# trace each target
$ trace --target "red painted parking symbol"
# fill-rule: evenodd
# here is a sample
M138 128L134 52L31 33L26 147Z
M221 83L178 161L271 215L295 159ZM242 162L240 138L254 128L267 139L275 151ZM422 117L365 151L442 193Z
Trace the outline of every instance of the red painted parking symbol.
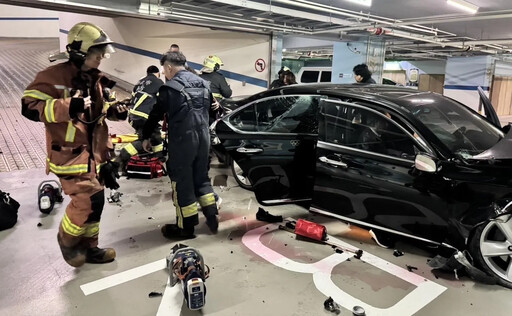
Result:
M259 58L261 59L257 59L257 61L255 63L255 70L259 72L263 72L265 70L266 66L266 63L263 59Z

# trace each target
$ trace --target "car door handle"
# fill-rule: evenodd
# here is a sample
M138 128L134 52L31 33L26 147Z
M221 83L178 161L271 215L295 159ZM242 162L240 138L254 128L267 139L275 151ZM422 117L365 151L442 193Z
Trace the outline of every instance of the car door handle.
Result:
M261 148L252 148L238 147L236 151L240 153L258 153L263 152L263 149Z
M319 161L332 165L343 168L348 168L348 166L347 164L343 162L330 159L324 156L320 156L322 157L319 157Z

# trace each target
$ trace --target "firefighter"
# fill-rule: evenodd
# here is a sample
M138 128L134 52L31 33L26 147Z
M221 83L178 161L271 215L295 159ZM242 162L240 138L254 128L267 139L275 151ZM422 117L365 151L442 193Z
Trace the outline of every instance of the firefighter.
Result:
M205 80L210 82L210 88L214 98L219 101L224 98L228 98L232 96L232 91L225 78L219 71L220 67L224 65L222 61L217 55L211 55L206 57L203 63L203 67L201 71L200 77Z
M119 156L119 160L121 163L121 168L123 171L131 156L144 152L142 146L142 129L156 101L158 90L163 84L162 80L160 80L160 69L156 66L152 65L147 68L147 75L138 81L138 82L134 87L132 92L131 107L129 111L129 121L139 137L139 139L125 146L121 151ZM155 153L162 153L163 147L163 142L161 134L161 126L157 125L151 135L151 139L152 151Z
M109 93L115 82L109 80L97 69L103 58L107 58L114 51L111 40L105 32L94 24L83 22L73 26L68 33L66 49L70 59L66 62L54 65L38 73L33 81L24 92L22 99L22 114L31 120L43 122L46 130L48 155L46 173L52 172L58 176L65 194L69 195L71 199L59 227L57 238L64 260L73 267L78 267L86 263L106 263L114 260L116 253L113 248L98 248L99 225L104 204L104 185L110 188L118 188L115 175L116 165L109 160L113 151L113 147L108 134L108 128L104 119L123 120L127 118L127 106L110 99Z
M209 128L209 109L213 99L207 82L199 77L185 70L186 57L181 53L169 51L162 56L161 63L167 82L159 90L158 102L153 108L143 129L144 147L146 151L151 151L150 135L165 113L168 121L169 137L167 166L171 180L173 195L173 201L176 208L177 224L166 224L161 230L164 237L171 239L185 239L194 237L194 226L198 224L198 201L206 220L207 225L212 232L216 234L218 227L217 215L218 211L207 169L210 143Z

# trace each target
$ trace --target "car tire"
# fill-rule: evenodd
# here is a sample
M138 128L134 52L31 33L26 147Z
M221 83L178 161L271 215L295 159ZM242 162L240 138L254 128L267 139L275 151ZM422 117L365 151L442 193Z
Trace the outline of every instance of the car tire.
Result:
M252 191L252 185L249 180L248 178L243 175L243 172L236 162L232 159L230 159L230 164L232 175L236 181L238 185L244 189L251 191Z
M497 221L489 221L477 227L469 243L469 251L473 257L474 262L486 273L497 278L499 284L508 288L512 288L512 240L506 238L502 228L507 229L512 233L512 219L505 223L500 223ZM508 254L500 255L496 253L501 242L504 252L508 252Z

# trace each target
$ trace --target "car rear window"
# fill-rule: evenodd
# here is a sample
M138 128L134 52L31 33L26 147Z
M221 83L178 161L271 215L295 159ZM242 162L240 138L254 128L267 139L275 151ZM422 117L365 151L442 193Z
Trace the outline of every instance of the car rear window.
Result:
M304 71L301 76L301 80L300 78L301 83L311 83L316 82L318 81L319 71L315 71L307 70L309 71Z
M321 75L320 82L331 82L331 78L332 72L330 71L322 71Z

